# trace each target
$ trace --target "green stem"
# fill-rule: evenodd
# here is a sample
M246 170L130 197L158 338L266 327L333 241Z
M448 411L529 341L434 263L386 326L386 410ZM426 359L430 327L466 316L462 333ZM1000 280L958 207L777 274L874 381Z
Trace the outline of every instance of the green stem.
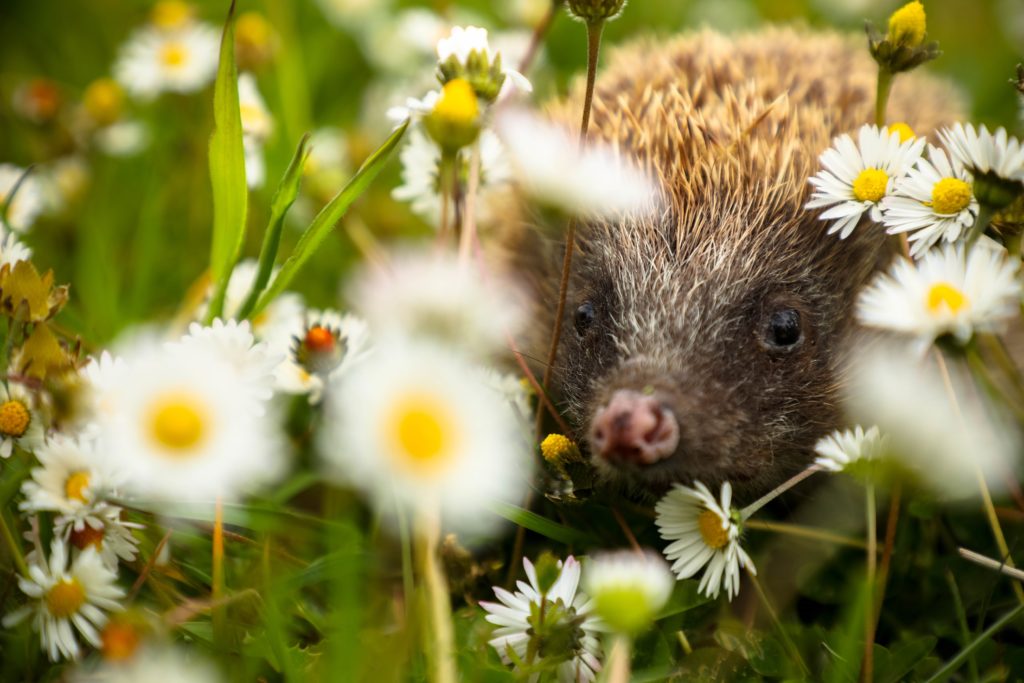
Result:
M778 486L774 489L741 510L740 517L744 522L763 507L780 495L816 472L821 471L821 467L817 465L811 465Z
M432 641L431 656L433 668L431 679L435 683L454 683L458 680L454 658L454 640L450 601L447 585L441 565L437 560L437 553L439 537L439 521L435 512L420 513L417 520L421 526L416 532L416 542L420 574L427 594L429 618L433 637Z
M28 568L23 551L17 541L8 524L6 511L0 511L0 529L11 552L15 564L20 574L24 576L28 576Z
M953 598L954 605L961 634L962 642L962 647L966 648L970 642L970 629L967 620L966 612L953 573L947 569L945 573ZM971 680L975 683L977 683L979 674L976 661L972 653L968 659L968 663L971 674Z
M743 525L745 529L749 529L767 531L789 535L796 537L826 542L861 549L867 549L864 541L847 537L823 530L781 522L771 522L751 519L745 521Z
M993 624L976 638L930 678L925 682L942 681L955 672L982 644L1024 612L1024 603L1016 607Z
M995 214L995 210L991 207L981 203L977 218L965 240L966 248L969 251L985 232Z
M632 646L629 636L619 634L614 637L607 663L607 672L605 680L608 683L629 683L631 670L631 654Z
M875 118L875 124L880 128L884 126L886 121L886 110L894 76L887 68L880 67L877 80Z
M869 682L873 681L873 649L875 637L874 600L877 563L877 507L874 484L868 481L865 489L866 537L868 550L867 555L867 583L865 595L865 628L864 661L862 671L862 680Z
M799 650L786 631L776 611L763 587L755 574L748 569L748 575L768 613L785 646L789 649L791 654L805 675L809 675L810 671L805 662Z
M558 303L556 309L551 339L542 381L542 391L547 392L550 386L553 369L555 365L561 334L573 257L577 219L575 215L569 221L566 237L562 268ZM580 130L579 143L581 150L588 136L604 22L587 23L588 53L587 81ZM539 404L535 422L535 438L538 443L543 435L543 422L544 408Z

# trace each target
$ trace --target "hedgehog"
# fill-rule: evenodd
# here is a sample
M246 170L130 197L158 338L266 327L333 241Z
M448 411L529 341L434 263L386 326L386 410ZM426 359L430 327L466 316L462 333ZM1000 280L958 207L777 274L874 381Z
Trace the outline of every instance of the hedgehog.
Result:
M840 424L844 359L860 332L851 312L858 291L894 254L882 228L865 220L845 241L826 234L827 224L805 208L820 155L836 137L873 120L877 69L860 38L805 29L773 28L731 37L707 30L662 41L646 38L614 52L596 82L590 137L610 144L658 180L666 209L656 215L579 223L561 338L550 388L602 480L641 495L655 495L676 482L731 483L740 494L765 491L809 464L816 441ZM504 232L506 266L525 280L533 321L521 344L527 357L545 358L557 304L565 235L518 220ZM949 83L918 71L897 78L889 104L889 120L906 122L921 136L961 118L962 98ZM578 125L583 90L577 86L574 94L549 106L550 117L567 126Z

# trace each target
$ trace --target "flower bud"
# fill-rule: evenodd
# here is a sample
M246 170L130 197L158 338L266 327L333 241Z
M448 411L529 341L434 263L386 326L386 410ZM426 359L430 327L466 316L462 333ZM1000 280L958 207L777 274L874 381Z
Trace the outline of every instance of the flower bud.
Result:
M894 12L889 19L888 26L889 40L894 44L913 48L919 46L923 43L926 32L926 17L923 5L919 0L913 0Z
M433 109L423 120L425 128L430 135L445 152L453 154L460 149L473 143L480 133L480 108L477 96L471 84L466 80L457 78L446 83L443 87L442 92Z
M587 23L596 23L614 19L622 12L627 0L568 0L569 10L573 16Z
M100 78L89 84L83 95L83 105L86 111L96 124L100 126L106 126L115 122L120 118L124 104L124 92L120 85L111 78Z

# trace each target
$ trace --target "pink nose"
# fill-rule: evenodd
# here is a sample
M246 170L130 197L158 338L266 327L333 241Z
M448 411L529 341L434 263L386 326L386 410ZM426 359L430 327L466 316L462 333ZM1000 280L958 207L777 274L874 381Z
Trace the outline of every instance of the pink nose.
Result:
M673 413L661 405L655 398L630 390L617 390L606 406L597 412L591 424L590 437L594 452L609 461L623 461L641 465L648 465L669 457L676 449L679 439L679 426Z

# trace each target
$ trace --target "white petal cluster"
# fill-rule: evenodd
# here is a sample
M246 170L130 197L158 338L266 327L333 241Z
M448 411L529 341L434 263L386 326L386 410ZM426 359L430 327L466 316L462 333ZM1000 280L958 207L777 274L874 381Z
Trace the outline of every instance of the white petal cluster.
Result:
M861 461L875 460L885 453L887 446L887 440L878 427L874 425L866 430L857 424L853 429L837 430L819 440L814 449L817 456L814 463L824 469L834 472L840 472Z
M141 100L150 100L165 92L189 93L197 91L213 81L218 66L220 37L217 29L205 24L191 21L171 30L154 26L144 26L133 33L122 47L113 74L128 94Z
M6 222L10 230L22 234L31 227L45 207L44 193L40 181L31 174L26 175L26 169L7 163L1 163L0 168L0 214L6 209ZM5 246L5 250L14 246Z
M965 167L977 174L991 173L1005 180L1024 181L1024 147L1019 140L1008 135L1007 131L1000 127L992 134L984 124L977 129L971 124L958 123L939 132L940 137L953 158Z

